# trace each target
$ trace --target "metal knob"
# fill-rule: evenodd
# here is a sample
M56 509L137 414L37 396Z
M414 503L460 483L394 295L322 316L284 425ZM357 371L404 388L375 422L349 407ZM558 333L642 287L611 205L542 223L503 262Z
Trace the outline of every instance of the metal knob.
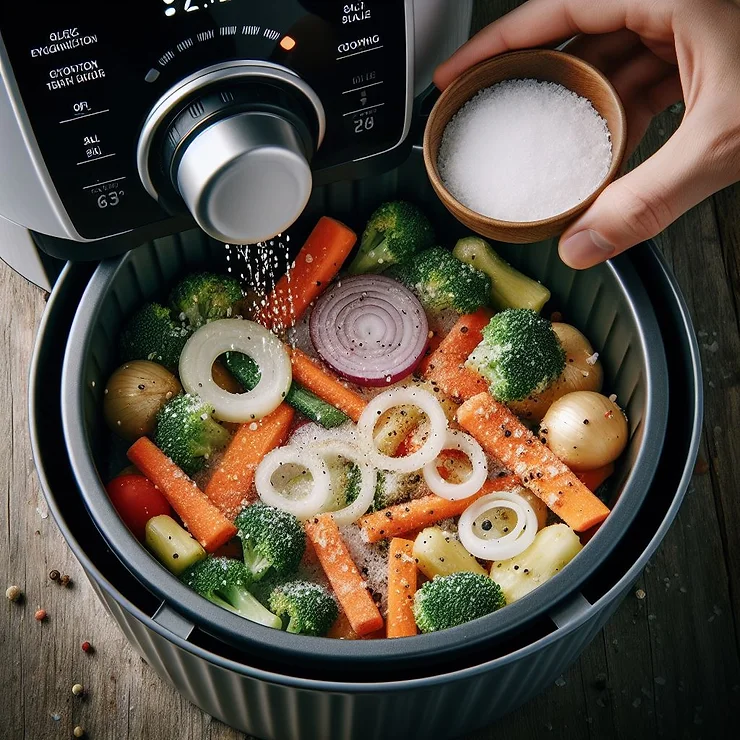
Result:
M229 243L248 244L266 240L287 229L304 210L312 189L312 176L303 142L293 124L278 115L265 112L243 112L217 121L204 129L188 142L177 167L176 184L180 194L197 222L204 231L215 238Z

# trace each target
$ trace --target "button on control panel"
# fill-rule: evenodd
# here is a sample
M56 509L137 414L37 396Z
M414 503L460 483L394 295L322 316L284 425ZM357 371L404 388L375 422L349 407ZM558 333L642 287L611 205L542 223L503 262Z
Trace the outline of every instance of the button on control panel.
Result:
M411 81L407 79L408 60L413 51L406 36L408 23L405 0L273 0L269 3L250 0L153 0L113 5L95 0L60 3L56 0L27 0L23 3L0 3L0 30L34 138L60 197L79 235L90 240L115 235L170 218L174 207L168 200L166 209L145 190L138 176L136 156L137 140L150 111L167 92L196 74L233 61L266 61L296 74L317 93L326 114L326 135L311 163L316 182L327 182L347 164L376 156L400 145L409 127Z

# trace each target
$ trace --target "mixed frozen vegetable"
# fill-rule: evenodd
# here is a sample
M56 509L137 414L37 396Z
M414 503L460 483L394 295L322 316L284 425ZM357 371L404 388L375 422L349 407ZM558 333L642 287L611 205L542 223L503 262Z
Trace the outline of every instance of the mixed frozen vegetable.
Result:
M184 276L172 289L166 302L142 305L121 331L121 365L110 377L102 410L112 431L129 442L130 468L107 484L111 501L131 530L168 569L202 597L253 622L297 634L343 638L402 637L449 628L491 613L519 599L566 567L610 511L595 492L610 475L629 438L627 420L615 401L600 394L604 375L594 349L576 328L540 314L551 295L545 287L509 266L482 238L464 237L451 250L438 244L428 218L412 203L383 203L370 218L354 256L355 232L327 216L319 221L285 276L257 300L235 278L203 272Z

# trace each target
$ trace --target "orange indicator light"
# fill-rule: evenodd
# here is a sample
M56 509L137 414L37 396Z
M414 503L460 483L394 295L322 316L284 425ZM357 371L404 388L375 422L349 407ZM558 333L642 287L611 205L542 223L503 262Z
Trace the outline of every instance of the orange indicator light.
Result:
M280 47L286 51L291 51L296 45L296 41L292 37L285 35L280 42Z

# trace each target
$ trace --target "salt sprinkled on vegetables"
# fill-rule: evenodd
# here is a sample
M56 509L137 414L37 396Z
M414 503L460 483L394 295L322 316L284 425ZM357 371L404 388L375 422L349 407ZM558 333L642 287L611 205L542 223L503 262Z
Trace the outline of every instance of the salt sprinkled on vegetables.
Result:
M450 193L461 203L480 214L508 221L525 222L543 219L565 212L587 198L603 181L610 167L612 152L611 137L606 123L588 100L558 84L530 79L503 81L480 92L455 115L445 130L438 158L439 174Z

